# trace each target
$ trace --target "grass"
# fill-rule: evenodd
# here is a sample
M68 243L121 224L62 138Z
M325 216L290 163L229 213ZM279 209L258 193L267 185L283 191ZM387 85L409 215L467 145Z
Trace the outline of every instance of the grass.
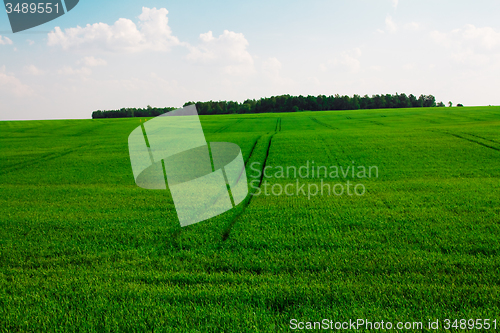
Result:
M115 119L0 122L0 332L76 331L87 332L259 332L290 331L290 320L317 321L327 318L336 321L363 318L374 321L422 321L466 318L500 320L500 224L500 107L458 108L405 109L210 116L201 117L207 140L235 142L242 148L249 180L253 180L249 165L301 166L310 161L327 166L379 166L379 177L360 181L367 187L365 196L271 196L249 196L245 204L215 218L181 229L168 191L144 190L135 185L128 156L127 137L140 123L137 118ZM296 179L269 178L268 183L284 185ZM319 181L311 177L299 180L309 185Z

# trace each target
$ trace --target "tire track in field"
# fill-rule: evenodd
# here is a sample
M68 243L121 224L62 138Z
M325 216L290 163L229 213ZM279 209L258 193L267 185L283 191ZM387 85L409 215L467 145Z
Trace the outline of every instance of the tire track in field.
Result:
M68 149L62 152L54 153L47 153L40 157L33 159L29 161L18 163L10 167L4 168L0 171L0 175L4 175L13 172L26 168L30 167L37 164L49 161L65 156L74 152L78 150L87 145L83 145L76 148Z
M179 238L182 232L182 228L180 228L176 230L171 234L172 243L176 248L180 248L179 242ZM261 134L255 141L252 147L248 156L244 162L245 164L245 169L246 169L259 140L263 137L262 136ZM224 241L229 235L230 229L228 232L228 227L229 228L232 228L232 222L234 224L233 220L238 217L236 216L235 216L226 229L222 236ZM243 209L239 214L242 214L249 203L249 199L245 199ZM242 172L239 177L243 174L243 169ZM224 235L226 235L227 232L227 235L224 239Z
M277 120L275 128L275 134L281 131L281 118L279 118L281 117L277 118Z
M493 143L500 144L500 142L495 140L489 139L473 134L469 133L465 133L465 134L475 137L482 139L486 141L492 142Z
M101 123L100 126L96 126L94 125L87 129L71 134L70 134L67 136L77 137L90 134L102 129L107 125L110 126L107 124Z
M371 120L364 120L366 121L373 124L380 126L387 126L387 125L377 121Z
M245 169L241 171L236 182L237 183L238 183L246 169L251 156L256 146L258 141L262 136L261 134L255 141L250 152L250 153L247 158L244 162L245 165Z
M231 127L240 123L244 121L246 119L239 119L234 122L228 125L226 125L213 132L214 133L218 133L222 132Z
M323 145L328 156L331 161L333 160L332 156L334 156L334 158L337 162L338 165L340 165L340 161L338 159L337 155L333 155L328 147L324 138L320 136L321 140L323 141ZM322 122L313 117L309 117L310 119L319 124L332 130L337 130L339 129L328 124ZM353 159L348 155L345 152L342 146L338 145L344 155L348 157L349 160ZM349 116L348 119L352 119Z
M450 135L455 137L461 139L486 147L500 152L500 148L494 147L486 144L479 141L464 137L454 133L448 132L444 132L436 131L443 134L445 134Z
M254 143L246 160L245 161L245 167L247 166L250 159L256 146L258 141L259 141L262 136L262 135L260 136L256 139Z
M337 163L337 165L340 165L340 163L336 155L333 155L331 151L328 147L326 140L320 135L318 135L321 140L323 144L322 145L324 148L327 156L331 163L334 159Z
M253 198L252 193L250 193L244 201L241 211L238 212L229 223L222 235L222 240L225 241L229 238L232 229L238 220L245 211L250 204ZM262 167L260 178L258 185L259 189L263 181L264 173L263 171L266 166L269 155L270 150L274 136L281 131L281 118L278 118L276 124L275 131L269 138L267 145L266 153ZM251 153L253 153L253 151L258 142L262 137L262 135L255 143ZM250 154L246 164L247 165L250 158L251 154Z
M320 125L328 128L329 129L333 130L337 130L339 129L328 124L318 120L317 119L313 117L309 117L312 121Z

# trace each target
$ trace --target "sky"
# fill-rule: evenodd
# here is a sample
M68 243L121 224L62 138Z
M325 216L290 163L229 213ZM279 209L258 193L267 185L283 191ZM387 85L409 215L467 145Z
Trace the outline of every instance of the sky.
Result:
M366 95L396 93L435 95L437 101L461 103L466 106L487 105L500 105L500 0L464 0L379 0L239 1L81 0L73 10L54 20L22 32L12 33L6 11L0 12L0 120L90 118L93 111L118 109L124 107L181 107L187 101L230 100L240 101L283 94L298 95Z

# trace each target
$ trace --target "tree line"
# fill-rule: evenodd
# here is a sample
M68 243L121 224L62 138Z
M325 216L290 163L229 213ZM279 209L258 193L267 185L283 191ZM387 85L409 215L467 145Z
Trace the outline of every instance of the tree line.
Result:
M392 94L365 96L355 95L351 97L346 95L341 96L337 94L328 96L323 95L313 96L297 96L283 95L257 99L248 99L241 103L233 101L186 102L183 106L195 104L199 115L230 114L263 113L286 112L337 110L375 109L392 108L433 107L445 107L443 102L436 103L434 95L421 95L417 98L414 94L407 95L403 93L399 94ZM112 111L93 111L92 118L148 117L156 116L177 108L153 108L149 106L146 109L124 108Z
M114 118L137 117L155 117L170 111L176 110L176 107L170 107L160 108L152 107L148 105L147 108L122 108L119 110L113 110L105 111L97 110L92 113L92 119L101 118Z

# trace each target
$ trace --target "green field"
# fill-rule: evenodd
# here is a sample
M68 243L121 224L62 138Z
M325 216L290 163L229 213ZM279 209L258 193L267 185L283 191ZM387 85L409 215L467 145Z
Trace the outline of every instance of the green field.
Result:
M135 185L128 154L127 137L140 124L138 118L86 120L0 121L0 332L90 332L263 332L290 331L290 320L307 321L363 319L396 323L451 319L496 319L500 330L500 107L449 108L402 109L207 116L201 118L207 140L234 142L242 148L249 180L254 180L250 165L303 166L309 161L325 166L378 166L379 176L361 180L367 190L363 196L331 195L254 196L230 212L185 228L180 227L169 192L142 189ZM268 178L270 185L296 182L295 178ZM299 180L307 184L319 183L318 177Z

